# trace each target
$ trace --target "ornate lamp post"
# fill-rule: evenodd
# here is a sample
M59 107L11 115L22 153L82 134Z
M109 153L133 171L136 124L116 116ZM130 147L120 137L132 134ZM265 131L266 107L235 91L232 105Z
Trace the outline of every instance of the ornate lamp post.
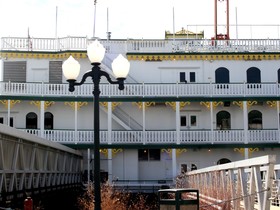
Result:
M100 66L101 62L104 57L105 53L105 49L96 39L93 43L88 46L87 51L88 56L90 61L91 61L92 69L86 72L83 76L81 82L76 82L76 78L78 77L80 70L80 64L71 56L63 63L62 67L63 73L69 83L69 91L72 92L75 90L75 86L81 85L85 82L88 77L91 77L94 85L93 93L94 97L94 188L95 206L95 210L101 210L100 179L100 130L99 123L100 125L99 114L99 102L100 90L99 86L100 82L102 76L106 77L109 83L114 84L118 84L120 90L124 90L124 81L129 72L130 64L127 59L120 55L113 61L112 66L113 72L117 80L115 81L112 80L107 72L101 70Z

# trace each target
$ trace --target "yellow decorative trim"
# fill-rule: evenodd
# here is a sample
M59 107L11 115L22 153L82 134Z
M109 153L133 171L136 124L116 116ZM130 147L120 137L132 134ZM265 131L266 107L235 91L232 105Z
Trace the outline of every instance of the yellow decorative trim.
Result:
M277 53L273 54L243 54L244 53L236 54L229 53L213 54L190 54L187 52L184 54L173 54L173 53L161 55L156 54L150 55L152 54L131 54L127 55L127 60L151 61L155 61L155 62L159 61L168 60L203 60L207 61L222 60L240 60L249 61L272 60L280 60L280 54ZM80 59L87 58L87 54L86 51L80 52L43 52L45 53L32 51L26 52L20 52L0 52L0 57L7 59L15 58L34 59L67 59L71 55L76 59Z
M132 104L138 106L139 110L140 109L144 108L141 106L143 106L143 102L132 102ZM155 106L155 102L144 102L145 109L146 108L152 106L152 105Z
M187 149L176 149L176 157L180 156L182 153L187 152ZM172 156L172 149L161 149L162 154L163 152L167 153L171 158Z
M248 148L248 152L249 154L247 155L251 156L253 152L258 152L259 150L259 148ZM237 152L241 153L244 157L245 153L245 148L234 148L234 151Z
M16 103L20 103L20 100L10 100L10 106L11 110ZM5 108L8 109L8 100L0 100L0 104L1 102L4 106L5 104Z
M87 53L85 52L70 52L72 53L66 52L61 52L49 53L35 52L31 51L29 52L0 52L0 57L7 59L15 58L34 59L67 59L71 55L76 59L88 58L87 57Z
M223 105L223 102L222 101L218 102L213 101L215 102L211 103L213 104L213 108L215 108L219 106L219 105Z
M179 102L179 109L182 110L186 105L190 105L190 102ZM165 104L170 106L174 109L172 110L176 110L176 102L165 102Z
M238 106L242 109L243 109L243 102L241 101L233 101L233 105L237 105Z
M247 107L250 107L254 105L257 105L257 101L247 101Z
M222 60L235 60L240 61L238 60L250 61L271 60L280 60L280 54L241 54L243 53L237 54L233 54L229 53L227 54L223 52L224 53L218 54L187 54L187 51L186 54L168 54L162 55L152 54L154 55L146 54L131 54L127 55L127 59L130 60L149 61L153 61L174 60L203 60L207 61Z
M200 105L203 105L207 107L207 109L210 109L210 102L206 102L202 101L201 103L200 101Z
M88 104L88 102L77 102L77 110L78 110L83 106L89 105ZM66 102L63 104L68 105L74 110L75 110L75 102Z
M275 101L269 101L265 102L272 108L275 108L277 106L277 102Z
M45 101L44 104L44 110L46 110L46 109L56 103L53 101ZM31 101L30 104L33 105L37 106L38 109L40 109L41 105L40 101Z
M112 153L114 157L117 153L122 152L123 152L123 149L112 149Z
M113 111L117 106L123 104L120 102L113 102L111 103L112 109ZM108 108L108 102L100 102L100 105L106 108L107 110Z
M108 149L100 149L100 153L103 153L107 158L108 156Z
M112 153L112 156L114 156L118 153L123 151L123 149L111 149ZM108 159L108 151L110 150L106 149L100 149L100 153L104 154Z
M176 149L176 155L177 157L181 155L182 153L187 152L187 149Z

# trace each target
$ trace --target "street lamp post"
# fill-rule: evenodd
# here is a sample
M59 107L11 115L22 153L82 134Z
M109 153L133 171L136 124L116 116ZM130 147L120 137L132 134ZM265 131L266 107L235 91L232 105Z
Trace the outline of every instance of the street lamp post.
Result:
M129 71L130 65L127 59L120 55L113 61L112 65L112 69L115 76L117 80L115 81L112 80L107 72L101 70L100 66L101 62L104 57L105 53L105 49L96 39L93 43L88 46L87 51L88 56L90 61L91 61L92 69L86 72L83 76L80 82L76 82L76 78L78 77L80 70L80 64L71 56L63 63L62 67L63 73L69 83L69 91L72 92L75 90L75 86L79 86L83 84L89 76L91 77L94 85L93 93L94 97L94 190L95 210L101 210L101 198L100 191L101 193L100 182L100 134L100 130L99 123L100 125L99 114L99 105L100 87L99 89L100 81L102 76L106 77L109 83L114 84L118 84L120 90L124 90L124 81Z

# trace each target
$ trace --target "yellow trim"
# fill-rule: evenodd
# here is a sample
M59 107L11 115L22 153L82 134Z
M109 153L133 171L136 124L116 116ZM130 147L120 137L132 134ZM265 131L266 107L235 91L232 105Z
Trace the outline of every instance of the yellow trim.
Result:
M143 61L153 61L174 60L202 60L211 62L215 60L233 60L240 61L238 60L251 61L272 60L280 60L280 54L232 54L228 53L228 54L224 53L220 54L172 54L157 55L155 54L151 55L147 54L142 53L144 54L131 54L127 55L127 59L133 61L133 60L138 61L142 60Z
M45 101L44 104L44 110L46 110L46 109L56 103L53 101ZM35 105L38 109L40 109L40 105L41 103L40 102L42 101L31 101L30 103L31 105Z
M11 110L16 103L20 103L20 100L10 100L10 106ZM8 109L8 100L0 100L0 104L1 103L6 107L4 108Z
M182 110L186 105L190 105L190 102L179 102L179 109ZM165 104L170 106L174 109L172 110L176 110L176 102L165 102Z
M275 101L267 101L267 103L271 108L275 108L277 106L277 102Z
M146 108L152 106L152 105L155 106L155 102L144 102L145 109ZM142 104L143 106L143 102L132 102L132 104L138 106L139 109L142 109L143 108Z
M88 102L77 102L77 110L78 110L83 106L89 105L88 104ZM74 110L75 110L75 102L66 102L63 104L68 105Z
M251 156L253 152L258 152L259 150L259 148L248 148L248 152L249 154L247 155ZM245 148L234 148L234 151L237 152L242 153L240 154L245 155Z
M188 54L187 52L183 54L175 54L173 53L161 55L163 54L156 55L158 54L131 54L127 55L127 60L150 61L176 60L202 60L211 62L215 60L240 60L249 61L272 60L280 60L280 54L277 53L273 54L250 54L246 53L235 54L231 53L211 54ZM45 53L39 52L30 51L28 52L0 52L0 57L7 59L19 58L28 59L67 59L71 55L76 59L80 59L87 58L87 54L85 51L81 52L43 52Z
M87 53L85 52L68 52L50 53L31 52L0 52L0 57L4 58L5 59L21 58L28 59L66 59L71 55L76 59L77 59L87 58Z

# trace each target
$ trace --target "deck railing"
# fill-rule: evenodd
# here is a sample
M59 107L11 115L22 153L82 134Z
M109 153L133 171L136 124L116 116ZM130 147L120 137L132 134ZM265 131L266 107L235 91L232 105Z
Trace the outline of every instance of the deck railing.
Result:
M127 97L131 98L140 97L150 97L154 98L163 97L186 97L190 98L205 97L219 97L224 98L239 97L278 97L280 94L280 85L277 83L260 83L254 84L250 83L231 83L227 84L205 83L186 83L153 84L149 83L145 84L126 84L124 90L120 91L116 86L108 84L100 84L101 97ZM0 95L5 96L47 96L52 97L58 96L71 97L75 96L84 97L92 97L92 84L86 84L76 87L75 92L69 92L68 88L68 84L58 84L36 83L24 83L2 82L0 84Z
M144 40L140 39L102 40L99 41L105 46L108 53L124 53L131 52L129 53L146 52L280 52L280 39L238 39L222 40L200 39L179 39L175 40L171 39L164 39ZM39 38L5 37L1 37L1 51L36 51L59 52L72 50L73 51L85 51L88 44L94 40L86 37L72 37L59 38Z
M100 143L104 145L112 144L119 145L125 144L136 145L142 144L143 145L160 144L195 145L202 146L200 145L231 144L280 144L280 131L275 129L257 130L247 130L247 139L245 139L245 130L232 130L193 130L176 132L178 131L160 131L156 130L152 131L115 131L109 132L104 130L100 132ZM93 144L93 131L91 130L76 131L72 130L45 130L42 137L54 142L65 144ZM40 130L32 129L22 129L29 133L39 136L41 135ZM111 135L111 142L108 142L108 135Z
M214 166L187 172L177 178L177 187L190 188L199 189L200 199L204 204L204 209L208 209L212 207L216 207L216 209L240 209L241 205L245 209L254 209L267 210L271 209L272 204L276 209L280 209L279 204L279 165L276 165L276 155L269 155L260 157Z

